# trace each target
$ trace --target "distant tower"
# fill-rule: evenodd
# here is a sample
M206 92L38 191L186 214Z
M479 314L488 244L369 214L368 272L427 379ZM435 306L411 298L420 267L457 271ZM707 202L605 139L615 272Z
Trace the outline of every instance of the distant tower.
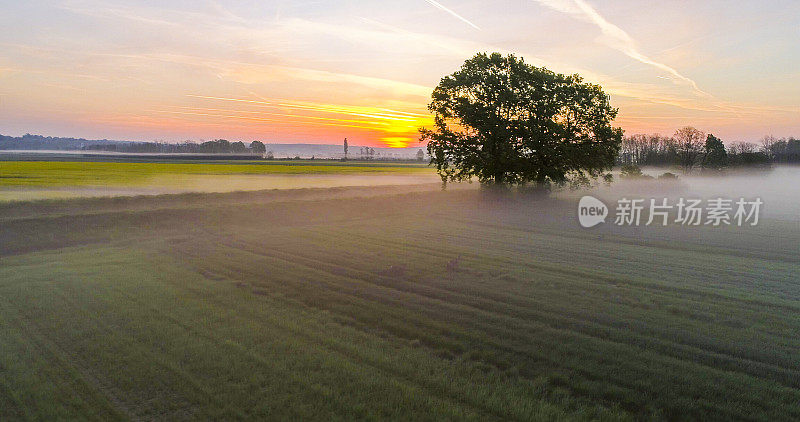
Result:
M345 160L347 159L348 149L348 142L346 137L344 140L344 156Z

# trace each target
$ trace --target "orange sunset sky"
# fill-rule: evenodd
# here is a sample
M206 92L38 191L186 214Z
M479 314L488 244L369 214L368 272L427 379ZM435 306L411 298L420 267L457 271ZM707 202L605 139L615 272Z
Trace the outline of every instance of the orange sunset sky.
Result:
M516 53L532 64L563 73L579 73L589 81L602 84L620 111L616 124L628 133L673 133L679 126L692 125L729 141L755 141L763 135L800 136L800 2L535 0L481 1L430 0L342 1L189 1L34 0L4 3L0 20L0 133L13 136L28 133L97 139L182 141L219 138L274 143L340 143L346 136L353 145L404 147L418 145L417 128L431 123L426 107L432 90L442 76L456 70L463 61L479 51Z

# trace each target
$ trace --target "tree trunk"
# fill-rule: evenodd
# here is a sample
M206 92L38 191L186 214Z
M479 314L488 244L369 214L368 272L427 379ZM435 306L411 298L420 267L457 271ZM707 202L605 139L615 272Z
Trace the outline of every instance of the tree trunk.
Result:
M503 185L505 180L505 176L504 172L500 171L495 173L494 177L494 181L495 185Z

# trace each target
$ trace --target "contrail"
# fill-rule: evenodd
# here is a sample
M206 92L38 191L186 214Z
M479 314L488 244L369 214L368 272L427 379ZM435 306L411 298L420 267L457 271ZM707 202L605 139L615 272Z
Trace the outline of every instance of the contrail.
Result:
M438 2L434 0L424 0L434 6L446 12L460 20L465 23L478 30L482 30L480 28L465 18L461 16L452 10L446 7Z
M665 64L658 62L643 54L639 51L634 40L623 30L606 19L584 0L533 0L541 4L557 11L571 15L581 20L590 22L599 28L605 37L605 41L608 46L621 52L631 58L640 62L657 68L669 74L674 78L689 84L695 92L707 97L711 97L711 95L701 90L695 81L683 75L673 68Z

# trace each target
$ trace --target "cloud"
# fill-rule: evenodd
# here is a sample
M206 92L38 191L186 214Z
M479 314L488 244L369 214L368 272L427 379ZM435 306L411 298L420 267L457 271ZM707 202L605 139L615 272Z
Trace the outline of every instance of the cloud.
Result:
M0 77L6 76L18 72L18 70L13 68L7 67L0 67Z
M434 0L424 0L427 2L437 8L446 12L474 28L474 29L481 30L479 27L457 13Z
M696 82L678 71L678 62L642 47L630 35L596 11L591 0L534 0L523 6L542 5L598 37L597 42L614 51L601 57L584 52L587 46L569 37L552 39L552 25L531 25L530 16L486 4L477 6L489 23L499 13L505 22L491 31L458 33L439 26L419 27L415 12L402 2L382 3L373 9L336 6L313 11L304 7L289 8L281 15L267 2L251 8L234 7L220 0L207 0L193 7L114 0L60 0L56 23L26 44L12 44L13 38L0 38L0 47L8 57L0 61L0 79L15 78L15 83L3 87L4 102L18 108L31 103L31 114L44 113L32 104L46 104L57 109L102 113L110 101L117 112L126 111L133 118L143 110L160 109L153 121L200 123L206 119L220 126L273 128L286 121L298 126L281 133L282 139L293 139L304 124L312 135L338 130L330 124L337 124L376 127L352 132L369 132L372 140L379 134L401 132L397 139L415 139L416 119L424 118L432 89L442 75L452 72L467 58L480 51L518 54L531 64L567 74L578 73L588 81L602 85L621 109L620 120L636 123L635 127L660 127L664 120L733 121L740 125L779 121L797 121L798 109L790 99L791 88L779 100L760 95L749 97L718 91L732 101L717 99L699 89ZM442 0L425 0L438 11L418 2L416 9L430 10L431 15L448 20L441 10L474 28L478 27L442 4L459 4ZM187 92L228 98L260 100L275 105L274 111L254 103L228 101L218 104L186 97ZM61 95L52 84L70 85L87 90L85 95ZM75 23L92 22L102 37L89 37ZM710 74L705 68L724 69L721 59L698 64L704 75ZM619 71L625 65L648 70L629 78ZM203 132L189 124L181 126L195 134ZM364 119L374 122L366 124L343 121ZM174 108L193 104L193 109Z
M382 108L336 104L319 103L281 99L268 99L254 93L250 93L260 100L254 100L239 98L233 98L188 94L186 96L197 98L222 101L243 103L260 107L297 110L303 112L323 113L328 114L352 116L350 117L384 120L393 120L411 122L415 120L414 117L428 117L425 115L405 112Z
M115 17L140 22L146 24L174 27L179 25L174 22L160 18L143 16L135 12L138 11L133 8L114 5L109 5L105 3L101 3L80 1L69 1L58 5L55 7L77 14L98 18Z
M337 84L356 85L388 93L397 96L411 96L428 98L433 88L417 84L376 77L365 76L349 73L336 72L292 66L272 65L265 65L228 61L212 61L200 58L195 58L207 65L220 69L220 76L225 79L245 84L259 84L267 82L285 80L301 80L329 84Z
M556 11L567 14L583 21L591 23L598 27L603 35L601 39L607 46L621 52L629 57L642 63L656 68L668 74L673 78L689 85L695 93L705 97L712 97L708 93L700 89L695 81L685 76L672 67L654 60L639 51L637 44L629 34L603 17L589 4L583 0L533 0Z
M220 97L204 95L187 95L193 98L219 105L215 108L203 106L177 106L172 109L157 110L160 113L253 121L271 122L278 125L334 126L365 130L379 136L384 144L391 143L398 147L401 143L408 144L417 139L417 129L422 126L430 125L433 121L429 115L407 112L379 107L322 103L281 99L265 98L251 92L252 96L258 99Z

